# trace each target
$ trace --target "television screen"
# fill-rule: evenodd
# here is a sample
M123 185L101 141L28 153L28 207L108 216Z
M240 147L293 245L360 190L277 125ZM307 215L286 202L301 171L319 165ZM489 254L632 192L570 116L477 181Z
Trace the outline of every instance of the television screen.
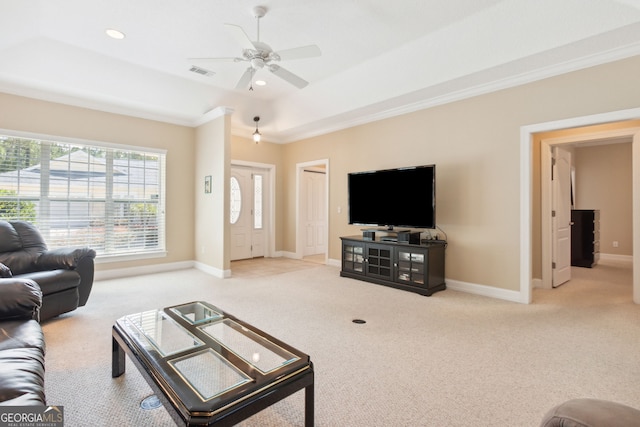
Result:
M348 188L349 224L384 226L390 228L394 226L414 228L435 228L435 165L425 165L412 167L352 173L348 173Z

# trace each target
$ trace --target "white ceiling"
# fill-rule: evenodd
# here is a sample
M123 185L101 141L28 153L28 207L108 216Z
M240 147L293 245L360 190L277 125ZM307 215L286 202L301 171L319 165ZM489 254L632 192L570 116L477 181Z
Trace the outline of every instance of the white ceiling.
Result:
M286 142L602 63L640 54L640 0L323 0L0 0L0 91L91 108L191 126L199 125L221 107L232 108L233 133L249 136L254 125L253 116L260 115L260 130L268 141ZM260 38L276 51L311 44L320 46L322 57L280 62L282 66L311 83L300 90L262 69L256 74L268 84L250 91L234 89L247 63L197 63L215 72L211 78L190 72L191 57L239 57L242 50L228 32L223 23L239 24L252 39L256 38L256 21L251 10L258 4L269 10L260 23ZM105 28L115 28L127 34L121 41L106 37Z

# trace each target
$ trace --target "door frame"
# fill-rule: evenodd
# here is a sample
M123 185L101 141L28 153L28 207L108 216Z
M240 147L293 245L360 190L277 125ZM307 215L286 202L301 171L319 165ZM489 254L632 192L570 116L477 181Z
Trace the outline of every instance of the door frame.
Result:
M274 257L276 252L275 247L275 226L276 188L275 184L276 180L276 166L272 164L253 162L238 160L232 160L230 164L230 168L235 166L253 168L267 170L269 175L268 186L268 202L269 206L267 211L268 217L266 222L268 229L265 234L265 257ZM228 256L231 248L227 248ZM226 225L231 228L231 223Z
M544 132L640 119L640 108L631 109L523 126L520 130L520 274L520 289L519 302L531 303L534 279L532 275L532 197L534 134ZM570 137L553 139L555 144L585 142L600 139L627 136L632 138L632 154L633 232L633 266L640 266L640 127L631 127L607 132L587 133ZM550 233L550 221L541 216L542 258L542 282L550 281L551 254L549 249ZM640 305L640 268L633 268L633 301ZM548 203L550 181L543 180L544 185L541 189L541 203ZM541 141L541 157L548 152L549 140ZM545 173L542 165L541 175Z
M325 177L325 234L325 242L327 242L324 263L328 263L329 249L329 215L330 211L329 206L329 178L330 174L329 165L329 159L321 159L296 164L296 246L295 259L303 259L303 249L302 234L305 230L302 230L302 222L300 217L301 205L303 201L301 196L302 188L302 180L304 169L316 166L324 166L326 172Z

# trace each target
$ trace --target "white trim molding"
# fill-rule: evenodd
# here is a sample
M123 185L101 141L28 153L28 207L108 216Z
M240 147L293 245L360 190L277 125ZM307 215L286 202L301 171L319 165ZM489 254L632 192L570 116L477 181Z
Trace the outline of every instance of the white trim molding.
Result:
M445 279L447 289L483 296L498 299L520 303L528 303L523 298L521 292L513 290L509 290L483 285L460 281L455 280Z
M183 261L181 262L166 263L160 264L146 265L137 267L121 268L95 271L94 276L94 280L98 281L130 277L164 272L194 268L194 261Z

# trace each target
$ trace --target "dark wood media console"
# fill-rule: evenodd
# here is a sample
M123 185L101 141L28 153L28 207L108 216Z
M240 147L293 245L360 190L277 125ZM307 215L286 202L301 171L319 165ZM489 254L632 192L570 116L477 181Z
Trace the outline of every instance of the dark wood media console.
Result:
M444 274L444 253L446 245L445 241L435 240L420 244L401 243L389 241L381 241L378 237L374 240L369 240L359 236L342 237L342 259L341 276L362 280L377 284L388 286L429 296L438 291L446 289Z

